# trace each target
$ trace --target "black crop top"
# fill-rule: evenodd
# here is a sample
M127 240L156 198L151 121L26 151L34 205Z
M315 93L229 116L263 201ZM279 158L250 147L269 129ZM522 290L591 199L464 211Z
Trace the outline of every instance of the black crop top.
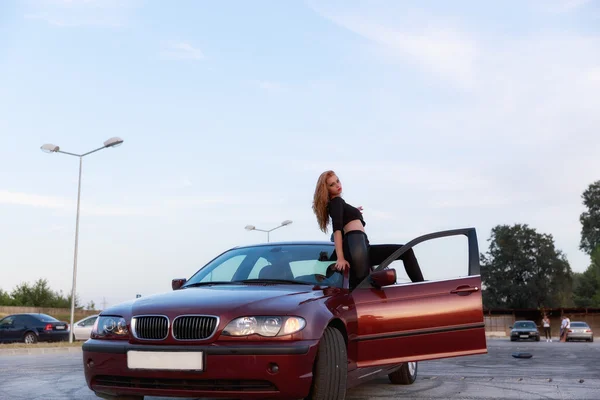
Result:
M362 223L364 227L366 224L362 216L362 213L356 208L348 204L340 197L335 197L331 199L328 205L328 211L332 221L333 228L333 232L340 230L343 232L343 227L349 222L358 218Z

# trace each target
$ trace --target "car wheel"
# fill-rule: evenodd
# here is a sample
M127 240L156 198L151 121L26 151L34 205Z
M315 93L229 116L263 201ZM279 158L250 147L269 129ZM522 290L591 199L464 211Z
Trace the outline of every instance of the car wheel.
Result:
M540 341L540 337L538 335L535 340L538 342Z
M144 400L144 396L124 395L112 395L96 392L95 391L96 396L107 400Z
M33 344L37 343L38 340L36 335L32 332L27 332L24 336L24 343L29 344Z
M516 338L512 338L511 336L510 341L513 342L518 340Z
M320 342L314 366L313 379L310 392L306 400L344 400L346 395L347 363L347 351L345 342L343 336L339 330L329 326L325 331Z
M418 364L417 362L408 362L403 364L399 369L388 375L389 380L394 384L399 384L406 385L411 384L415 382L417 376Z

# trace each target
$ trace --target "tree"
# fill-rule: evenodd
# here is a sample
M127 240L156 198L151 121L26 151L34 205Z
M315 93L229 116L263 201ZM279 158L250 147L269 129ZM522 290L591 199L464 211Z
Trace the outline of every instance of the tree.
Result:
M572 272L569 264L563 253L555 248L554 241L552 235L539 233L534 229L525 224L516 224L512 226L500 225L493 228L489 239L490 245L487 253L480 256L482 281L484 287L483 294L484 307L489 308L532 308L568 306L572 305Z
M90 301L87 306L87 310L95 310L95 305L94 301Z
M587 210L580 215L580 222L582 226L581 231L580 249L591 255L600 245L600 180L589 185L582 195L584 205L586 206Z
M8 292L7 294L4 290L0 289L0 306L8 306L12 305L12 299Z
M591 259L592 261L590 265L585 272L578 274L576 282L573 288L573 294L574 302L577 307L600 307L600 248L597 248L592 255Z
M63 308L70 308L71 300L71 295L64 296L62 292L55 292L50 289L47 279L38 279L33 285L23 282L16 286L10 294L11 301L11 305L20 306L42 307ZM75 296L75 305L78 309L80 305L78 296Z

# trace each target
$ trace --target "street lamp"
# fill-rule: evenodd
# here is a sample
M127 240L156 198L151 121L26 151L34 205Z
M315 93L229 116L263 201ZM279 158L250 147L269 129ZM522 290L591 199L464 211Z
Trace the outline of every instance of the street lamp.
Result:
M74 254L73 276L72 287L71 304L70 327L69 343L73 343L73 334L74 316L75 304L76 282L78 248L79 215L80 213L80 200L82 168L82 161L83 157L103 149L111 147L116 147L122 144L123 140L117 137L114 137L107 140L103 143L103 146L83 154L78 154L61 151L59 146L51 144L45 144L41 146L41 150L47 153L60 153L72 156L79 157L79 171L78 188L77 203L76 226Z
M285 220L278 226L269 230L264 230L256 228L254 225L247 225L245 228L245 229L250 231L254 230L264 232L268 233L267 234L267 242L269 242L269 233L274 230L290 224L294 221L289 220Z

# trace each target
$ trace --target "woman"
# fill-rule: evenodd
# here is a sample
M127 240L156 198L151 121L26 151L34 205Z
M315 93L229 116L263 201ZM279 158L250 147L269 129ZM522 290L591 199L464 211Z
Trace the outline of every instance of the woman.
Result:
M547 315L548 314L544 314L543 320L543 324L545 336L546 338L546 342L552 342L551 335L550 324L550 320Z
M333 236L337 258L335 267L339 272L345 268L350 268L350 288L354 288L359 283L368 276L371 266L379 264L401 246L378 246L376 250L371 247L364 228L366 224L362 215L362 206L355 207L345 202L342 196L342 186L339 179L333 171L329 170L324 172L319 176L314 193L313 207L320 229L326 233L330 217L332 222ZM405 263L405 268L412 281L424 281L412 249L401 256Z

